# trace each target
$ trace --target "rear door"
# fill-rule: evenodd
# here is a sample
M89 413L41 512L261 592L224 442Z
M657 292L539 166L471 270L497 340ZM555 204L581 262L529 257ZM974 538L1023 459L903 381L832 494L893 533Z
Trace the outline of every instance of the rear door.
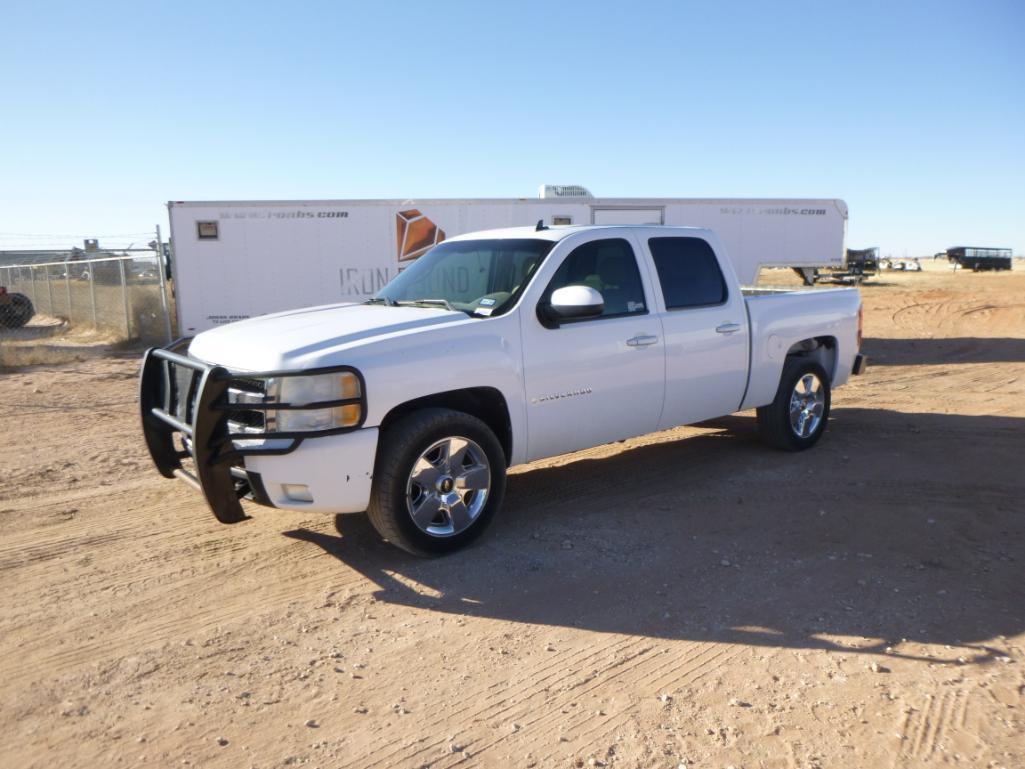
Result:
M575 239L571 249L559 248L550 255L540 292L525 297L521 312L524 376L528 413L528 455L530 459L552 456L654 431L658 423L664 391L665 358L661 324L653 305L653 286L644 278L632 241L602 233L583 242ZM600 316L561 322L558 327L548 328L539 319L535 308L546 301L555 289L570 285L588 285L602 293L606 307Z
M660 284L656 293L666 345L666 394L659 429L696 422L729 414L739 409L747 383L749 359L749 325L743 296L731 270L723 267L710 243L702 237L665 236L653 230L642 236Z

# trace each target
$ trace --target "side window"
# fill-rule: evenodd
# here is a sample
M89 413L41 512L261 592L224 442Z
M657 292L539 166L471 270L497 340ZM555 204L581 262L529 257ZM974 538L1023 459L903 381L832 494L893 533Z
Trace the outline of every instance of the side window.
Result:
M577 285L591 286L602 294L604 301L604 311L600 317L610 317L634 314L644 314L647 310L643 288L634 251L625 239L606 239L589 242L578 247L565 258L546 290L543 301L548 301L553 291L566 286Z
M648 243L655 263L667 309L674 309L722 304L727 298L727 287L714 252L706 240L690 237L649 238Z

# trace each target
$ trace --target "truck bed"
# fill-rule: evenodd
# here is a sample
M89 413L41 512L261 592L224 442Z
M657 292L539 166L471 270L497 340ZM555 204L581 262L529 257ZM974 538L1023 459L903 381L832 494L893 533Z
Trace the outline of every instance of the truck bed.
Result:
M780 366L790 350L790 343L784 340L800 339L807 335L806 329L814 328L824 347L815 353L831 378L834 388L846 383L851 374L858 351L858 319L861 302L859 289L842 287L781 287L759 286L742 288L750 324L751 352L750 382L743 406L749 408L764 405L772 401L779 381Z

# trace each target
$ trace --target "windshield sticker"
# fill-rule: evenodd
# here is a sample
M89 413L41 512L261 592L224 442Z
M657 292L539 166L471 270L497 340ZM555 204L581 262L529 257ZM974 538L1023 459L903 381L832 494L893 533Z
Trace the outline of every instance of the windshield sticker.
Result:
M496 300L493 298L483 298L479 301L480 306L490 307L496 304Z
M627 306L628 312L634 312L644 310L645 306L643 302L628 301Z

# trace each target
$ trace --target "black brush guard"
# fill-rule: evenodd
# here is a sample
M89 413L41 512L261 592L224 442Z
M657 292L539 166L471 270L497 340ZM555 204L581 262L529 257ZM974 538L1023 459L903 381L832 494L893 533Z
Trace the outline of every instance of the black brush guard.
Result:
M244 456L289 454L308 438L343 433L361 428L366 413L365 386L361 373L350 367L341 366L304 371L253 373L233 373L224 367L204 363L181 354L191 339L182 339L165 348L151 348L144 355L140 379L140 408L143 432L149 452L159 472L167 478L179 478L202 493L217 520L223 523L236 523L247 518L239 500L245 498L272 507L258 474L244 470ZM358 378L360 397L297 405L267 401L263 403L228 403L228 390L234 384L245 390L246 383L275 377L302 376L350 371ZM359 422L353 426L302 432L230 432L229 418L233 411L318 410L353 404L361 405ZM251 441L255 439L284 439L285 445L237 447L233 441ZM193 459L195 472L183 468L182 461L187 458ZM174 438L177 433L184 448L176 448Z

